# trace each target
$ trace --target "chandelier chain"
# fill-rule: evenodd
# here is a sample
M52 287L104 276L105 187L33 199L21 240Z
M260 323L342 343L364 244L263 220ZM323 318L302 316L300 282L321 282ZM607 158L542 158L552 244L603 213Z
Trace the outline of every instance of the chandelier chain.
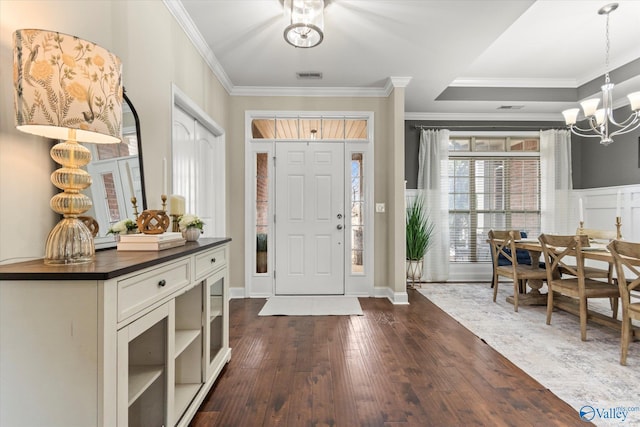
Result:
M606 15L606 21L605 32L606 42L605 49L606 53L605 58L605 71L608 72L609 68L609 63L610 45L609 24L609 18L610 14L608 12Z

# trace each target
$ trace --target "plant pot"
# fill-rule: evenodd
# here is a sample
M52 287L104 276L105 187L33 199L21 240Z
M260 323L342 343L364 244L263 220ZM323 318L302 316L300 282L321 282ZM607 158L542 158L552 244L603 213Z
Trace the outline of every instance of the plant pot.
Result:
M413 282L418 282L421 280L423 272L423 258L417 260L412 260L406 259L406 275L407 279Z
M188 228L183 231L182 232L183 237L188 241L197 241L200 236L201 232L201 230L197 228Z

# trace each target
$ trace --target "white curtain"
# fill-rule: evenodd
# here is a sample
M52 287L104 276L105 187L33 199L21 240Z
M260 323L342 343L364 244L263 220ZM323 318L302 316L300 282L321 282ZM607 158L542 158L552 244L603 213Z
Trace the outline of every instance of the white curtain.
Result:
M419 194L422 193L427 212L435 225L434 229L433 242L424 258L423 281L446 281L449 276L449 235L448 176L447 170L448 160L449 130L430 130L422 129L420 137L418 179L417 186Z
M541 231L549 233L574 234L578 224L570 224L570 204L572 187L571 166L571 133L567 130L549 130L540 132L541 201Z

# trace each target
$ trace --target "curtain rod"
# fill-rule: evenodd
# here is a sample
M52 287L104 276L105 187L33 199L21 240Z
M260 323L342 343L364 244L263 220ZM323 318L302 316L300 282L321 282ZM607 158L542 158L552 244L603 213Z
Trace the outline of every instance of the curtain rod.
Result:
M453 125L449 126L441 125L414 125L413 128L416 129L518 129L549 130L562 128L562 126L550 127L531 126L521 125L507 125L503 126L497 125Z

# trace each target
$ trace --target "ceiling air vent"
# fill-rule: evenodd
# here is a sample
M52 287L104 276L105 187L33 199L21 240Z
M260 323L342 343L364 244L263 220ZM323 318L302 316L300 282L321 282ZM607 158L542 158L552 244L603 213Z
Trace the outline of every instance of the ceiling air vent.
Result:
M312 71L308 72L296 72L296 75L298 79L322 79L323 76L321 72L315 72Z
M497 108L499 110L511 110L520 109L524 108L524 105L503 105Z

